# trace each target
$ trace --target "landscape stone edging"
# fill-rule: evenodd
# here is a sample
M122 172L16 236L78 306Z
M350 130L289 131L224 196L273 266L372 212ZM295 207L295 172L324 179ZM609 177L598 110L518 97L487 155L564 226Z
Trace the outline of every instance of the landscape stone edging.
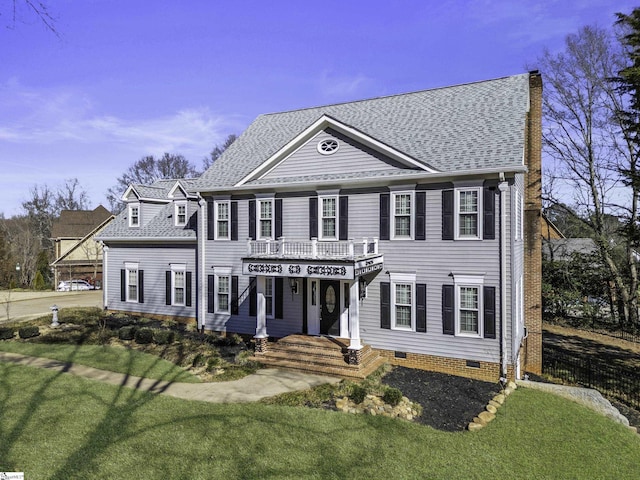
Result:
M340 398L335 401L336 409L345 413L360 414L368 414L374 416L379 415L394 418L401 418L406 420L413 421L419 414L419 410L414 403L410 401L407 397L403 396L399 404L395 407L385 403L380 396L368 394L360 404L357 404L347 397Z
M476 431L481 429L496 418L497 411L504 403L506 399L518 386L512 381L509 381L506 387L501 391L503 392L495 395L487 404L484 411L481 412L469 423L468 428L469 431Z

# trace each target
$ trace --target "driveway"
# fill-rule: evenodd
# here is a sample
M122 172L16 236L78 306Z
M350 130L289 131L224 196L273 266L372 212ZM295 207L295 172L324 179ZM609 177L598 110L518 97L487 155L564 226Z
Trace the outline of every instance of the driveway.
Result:
M26 320L47 314L51 314L51 306L56 305L61 309L71 307L92 307L103 308L103 290L91 291L67 292L48 291L44 292L11 292L4 290L0 292L0 324L10 321L22 320Z

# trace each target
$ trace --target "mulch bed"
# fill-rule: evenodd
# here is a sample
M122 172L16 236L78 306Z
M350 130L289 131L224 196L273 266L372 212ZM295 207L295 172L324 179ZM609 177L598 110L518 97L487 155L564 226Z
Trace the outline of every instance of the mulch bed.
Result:
M436 429L450 432L464 430L473 419L477 415L484 410L487 404L500 390L500 383L492 383L450 375L401 367L394 367L392 371L384 376L382 382L388 386L400 389L406 397L422 406L423 410L422 416L415 421L430 426Z

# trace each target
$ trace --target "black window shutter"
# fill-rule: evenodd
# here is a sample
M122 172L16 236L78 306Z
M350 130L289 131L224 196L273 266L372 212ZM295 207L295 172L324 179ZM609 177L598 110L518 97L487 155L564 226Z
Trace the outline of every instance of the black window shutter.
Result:
M391 325L390 324L391 309L390 298L390 282L380 282L380 327L384 329L390 329Z
M186 272L186 283L185 287L186 293L185 305L188 307L192 306L192 272Z
M251 285L249 293L249 316L257 316L257 296L256 281L256 277L250 277L250 285Z
M207 297L208 301L207 310L208 313L214 313L215 309L215 303L214 299L215 293L215 275L208 275L207 282Z
M426 284L416 284L416 332L427 332L426 301Z
M255 200L249 200L248 205L249 213L248 211L249 217L249 236L251 240L256 240L256 204Z
M442 240L454 240L454 190L444 190L442 193Z
M488 188L483 188L483 239L491 240L495 239L495 195L494 191Z
M144 303L144 271L139 269L138 274L138 302L140 303Z
M231 314L236 316L239 312L239 307L238 302L239 304L238 293L238 276L231 276Z
M415 240L426 240L426 192L416 192L415 199L416 206L415 209Z
M283 220L282 216L283 212L283 208L282 199L275 199L275 239L282 237L283 231Z
M238 240L238 201L232 201L230 205L230 228L231 226L230 238L233 242Z
M171 305L172 301L171 286L171 271L166 271L165 274L165 295L166 305Z
M310 239L318 237L318 197L309 197L309 235Z
M443 334L454 335L455 330L454 319L454 285L443 285L442 290L442 312Z
M496 339L496 308L495 304L496 294L496 287L485 286L483 290L484 326L484 338L489 338Z
M215 218L214 211L214 204L213 200L207 200L207 240L214 240L215 225L214 218Z
M384 193L380 195L380 215L379 234L380 240L390 240L390 194Z
M348 240L348 196L339 196L339 240Z
M121 269L120 273L121 293L121 301L126 301L126 271L125 269Z
M283 277L279 277L274 279L274 290L275 300L274 298L275 304L275 318L279 319L283 318Z

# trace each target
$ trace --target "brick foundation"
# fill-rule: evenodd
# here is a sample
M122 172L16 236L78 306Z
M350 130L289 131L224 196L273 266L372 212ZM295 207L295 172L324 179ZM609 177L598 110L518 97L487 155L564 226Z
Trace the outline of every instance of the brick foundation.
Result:
M351 365L360 365L362 362L362 349L349 349L348 352L348 364Z
M260 338L256 337L254 337L255 345L255 353L263 353L267 352L268 348L268 338L264 337Z
M431 371L460 376L491 382L497 382L500 378L500 364L489 362L473 362L476 366L468 366L468 360L428 355L423 354L405 353L406 358L397 358L394 351L374 349L378 354L391 364L411 368ZM509 365L507 371L507 377L513 381L515 374L515 370L513 365Z

